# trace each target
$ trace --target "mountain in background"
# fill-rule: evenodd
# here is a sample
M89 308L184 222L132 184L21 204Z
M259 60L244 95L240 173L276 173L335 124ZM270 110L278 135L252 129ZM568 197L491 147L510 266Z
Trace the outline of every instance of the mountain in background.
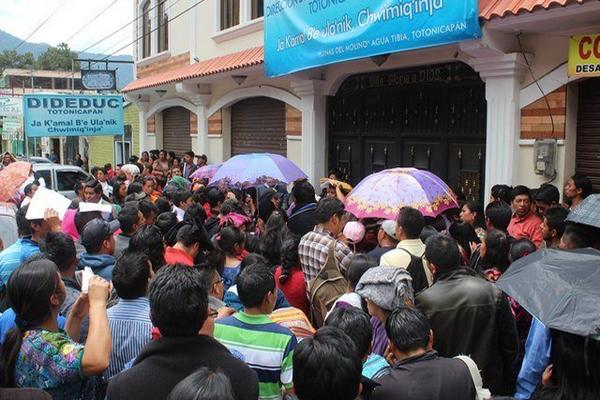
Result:
M117 81L117 85L119 89L125 86L133 80L133 64L118 64L108 63L109 69L116 69ZM37 58L41 54L45 52L50 45L45 43L36 43L26 42L18 48L18 53L22 54L30 52ZM23 40L4 31L0 30L0 52L7 50L11 50L18 45ZM76 50L71 50L77 53L79 58L86 59L100 59L105 57L105 55L85 52L81 53ZM118 55L110 57L112 60L125 61L133 61L133 57L129 55ZM82 63L81 68L87 68L87 63ZM99 65L104 66L104 63L100 64L95 64L96 69Z

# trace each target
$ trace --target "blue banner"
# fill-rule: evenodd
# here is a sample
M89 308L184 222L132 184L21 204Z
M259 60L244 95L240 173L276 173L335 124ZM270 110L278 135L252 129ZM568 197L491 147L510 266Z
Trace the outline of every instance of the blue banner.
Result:
M123 98L118 95L94 95L33 94L24 96L23 103L24 129L27 136L34 137L81 136L122 135L124 131L123 118Z
M265 23L264 36L266 76L274 77L342 61L452 43L482 37L478 17L478 0L269 0L265 0Z

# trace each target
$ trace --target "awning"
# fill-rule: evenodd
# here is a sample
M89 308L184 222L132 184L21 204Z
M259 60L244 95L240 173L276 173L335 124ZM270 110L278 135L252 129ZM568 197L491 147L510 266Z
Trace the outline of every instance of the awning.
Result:
M124 93L147 88L154 87L176 82L208 76L221 73L233 71L257 65L264 63L264 54L263 47L260 46L227 55L205 60L200 62L138 79L128 84L122 91Z
M547 9L555 7L566 6L572 4L582 4L586 0L479 0L479 11L480 17L484 20L490 20L496 18L500 18L511 15L517 15L526 12L532 12L538 9Z

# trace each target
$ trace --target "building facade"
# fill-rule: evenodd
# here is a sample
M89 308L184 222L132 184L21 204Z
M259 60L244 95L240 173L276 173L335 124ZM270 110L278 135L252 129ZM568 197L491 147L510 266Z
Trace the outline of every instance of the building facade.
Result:
M371 172L396 166L411 166L430 169L471 198L486 200L495 183L525 184L534 188L549 180L560 187L575 170L591 176L600 190L600 134L597 123L599 78L579 79L567 77L567 61L570 35L600 32L600 2L580 0L518 0L509 3L495 0L479 0L479 15L483 31L481 39L334 64L271 79L265 77L264 68L262 0L207 0L196 5L196 1L133 0L137 21L134 34L141 37L135 50L136 79L122 90L139 109L140 151L161 148L181 153L189 149L208 155L210 163L219 162L235 154L262 150L282 154L295 161L315 182L336 167L346 180L354 184ZM534 166L534 142L546 138L557 139L556 174L537 175Z

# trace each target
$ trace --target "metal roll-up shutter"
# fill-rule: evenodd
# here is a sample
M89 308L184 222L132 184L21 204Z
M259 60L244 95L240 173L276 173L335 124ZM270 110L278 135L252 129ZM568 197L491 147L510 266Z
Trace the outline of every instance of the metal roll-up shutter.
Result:
M286 118L285 103L278 100L265 97L257 97L241 101L233 105L231 109L231 113L232 155L235 155L254 152L267 152L287 156L287 143L285 127Z
M577 130L576 165L576 173L588 176L593 181L594 192L600 192L600 78L585 80L579 84L579 96Z
M190 111L182 107L174 107L163 110L163 148L167 151L171 151L175 152L177 156L182 157L185 152L190 151L192 147L190 133Z

